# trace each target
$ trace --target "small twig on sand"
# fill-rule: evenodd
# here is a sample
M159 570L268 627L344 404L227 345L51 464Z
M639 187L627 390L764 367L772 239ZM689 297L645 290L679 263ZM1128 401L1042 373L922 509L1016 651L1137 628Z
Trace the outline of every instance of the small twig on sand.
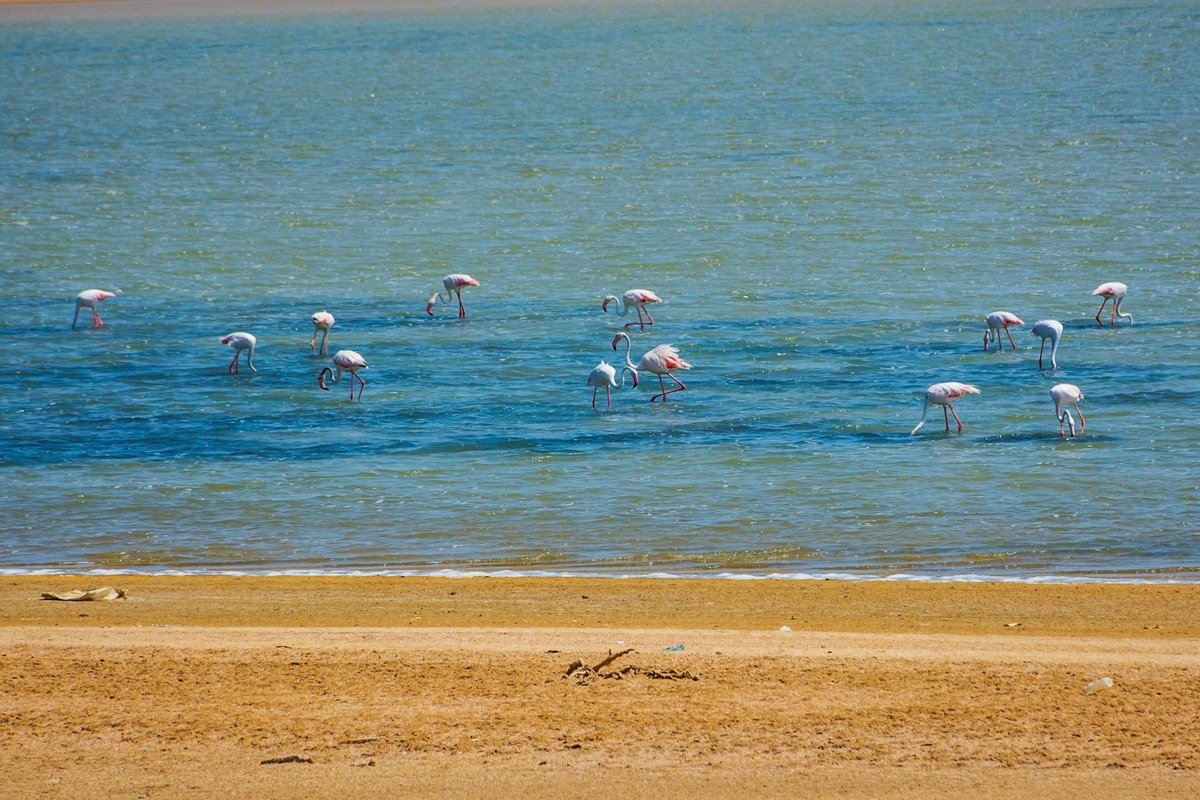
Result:
M633 652L633 647L614 654L610 651L608 657L592 667L587 666L580 660L571 663L564 674L564 678L576 678L580 684L584 684L592 677L620 680L627 676L634 675L643 675L654 679L675 680L699 680L697 676L685 670L659 670L642 668L635 665L627 665L614 671L606 672L601 671L619 658Z
M297 763L304 763L309 764L314 763L313 758L304 757L297 755L291 755L280 757L263 760L259 764L274 764Z

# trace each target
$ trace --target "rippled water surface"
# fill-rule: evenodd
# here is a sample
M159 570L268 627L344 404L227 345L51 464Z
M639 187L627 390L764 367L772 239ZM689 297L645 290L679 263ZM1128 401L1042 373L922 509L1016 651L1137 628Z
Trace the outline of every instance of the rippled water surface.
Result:
M1199 8L1192 3L917 4L809 7L690 5L403 14L389 12L159 16L37 21L0 8L0 287L7 366L0 395L1 568L9 570L461 571L619 574L1066 577L1194 580L1200 572L1200 283ZM594 411L585 379L626 319L601 312L601 298L636 287L660 293L653 329L633 331L634 355L669 341L692 363L684 392L652 405L653 375ZM331 348L359 350L370 364L361 403L317 388L310 315L325 308L337 317ZM964 433L945 435L940 415L913 437L926 385L954 379L982 391L957 403ZM1060 441L1048 388L1066 381L1084 390L1085 434ZM1127 282L1134 325L1097 326L1092 288L1110 279ZM983 352L983 315L999 308L1021 315L1016 350ZM430 319L424 304L449 272L474 275L461 322L445 305ZM1049 317L1065 324L1058 370L1039 370L1030 324ZM104 327L70 330L74 294L90 287L119 292L100 306ZM256 373L230 374L222 334L254 332Z

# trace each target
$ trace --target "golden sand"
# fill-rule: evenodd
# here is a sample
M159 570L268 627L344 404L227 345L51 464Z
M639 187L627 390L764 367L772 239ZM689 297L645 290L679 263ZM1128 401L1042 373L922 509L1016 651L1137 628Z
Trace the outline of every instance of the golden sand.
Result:
M0 759L12 785L4 796L23 798L131 797L258 798L392 796L415 797L948 797L1200 797L1200 586L931 584L891 582L559 579L129 577L114 581L128 599L85 603L41 600L42 593L96 588L96 579L32 576L0 579ZM628 649L594 676L565 675L572 662L593 666ZM1086 694L1089 681L1111 676L1113 688Z

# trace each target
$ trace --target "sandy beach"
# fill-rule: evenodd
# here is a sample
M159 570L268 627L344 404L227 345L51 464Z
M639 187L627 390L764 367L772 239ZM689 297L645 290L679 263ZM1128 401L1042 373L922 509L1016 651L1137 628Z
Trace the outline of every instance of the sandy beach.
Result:
M387 791L408 797L587 796L1058 797L1193 797L1200 793L1200 721L1194 694L1200 682L1200 587L1163 585L924 584L896 582L450 578L129 577L108 582L69 576L21 576L0 580L0 758L8 767L10 797L345 797ZM129 596L110 602L55 602L40 594L105 586L121 587ZM1087 694L1086 684L1110 676L1113 688ZM575 661L597 669L566 674Z

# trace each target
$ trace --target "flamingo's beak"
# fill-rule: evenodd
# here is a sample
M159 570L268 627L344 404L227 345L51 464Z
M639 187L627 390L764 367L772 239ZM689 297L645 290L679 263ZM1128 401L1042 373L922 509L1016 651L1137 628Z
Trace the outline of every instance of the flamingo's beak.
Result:
M606 314L607 310L607 305L609 304L609 300L605 299L602 304L602 309Z
M620 337L615 337L612 342L611 345L612 345L612 349L616 350L618 345L619 340L620 342Z
M427 306L427 313L429 316L433 316L433 304L431 301Z
M633 384L633 388L637 388L639 381L638 375L636 371L632 372Z
M320 388L324 390L329 391L329 390L325 382L325 372L323 371L318 374L318 384Z

